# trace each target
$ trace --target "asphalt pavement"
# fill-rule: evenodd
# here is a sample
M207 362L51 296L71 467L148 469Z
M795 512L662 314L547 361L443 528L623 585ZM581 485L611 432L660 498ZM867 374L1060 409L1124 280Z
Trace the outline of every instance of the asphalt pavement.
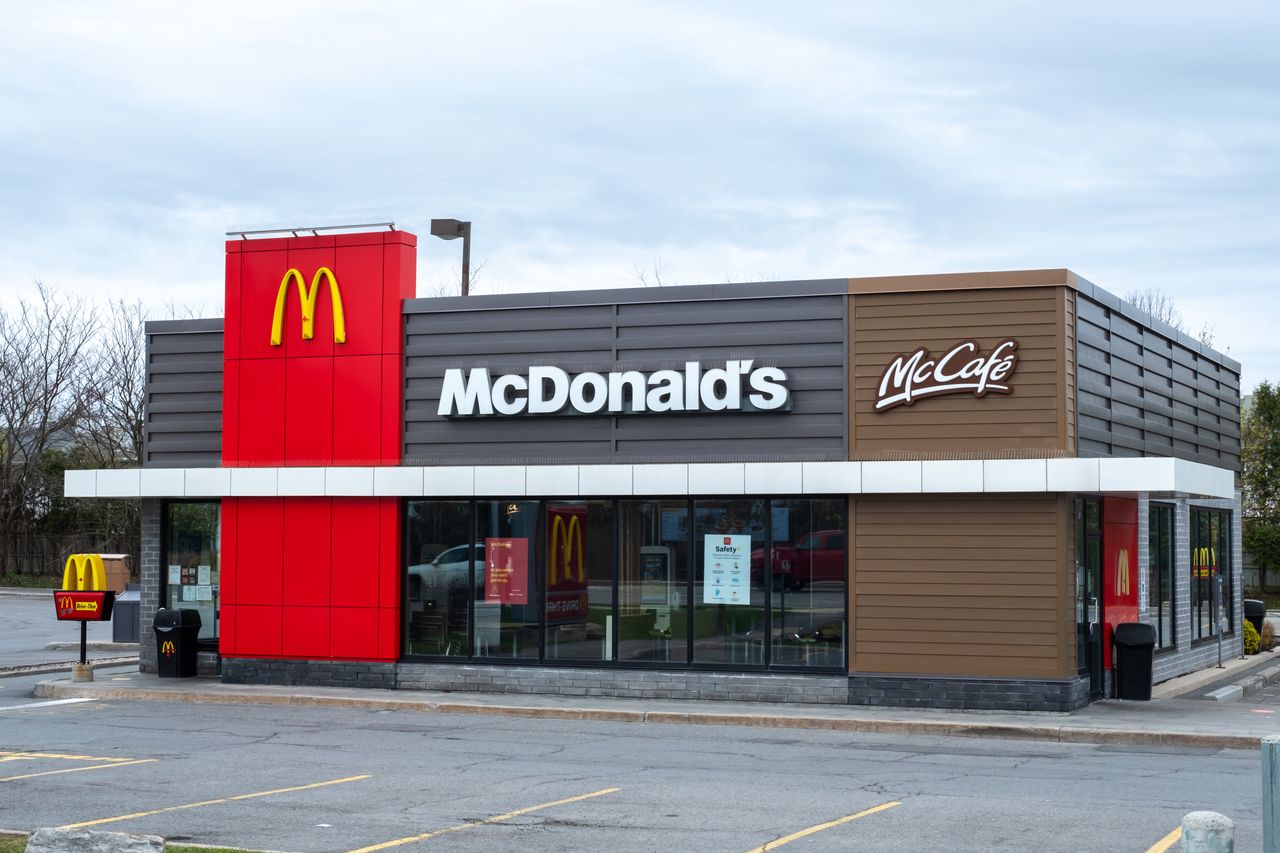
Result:
M0 589L0 602L3 608L3 626L0 630L0 677L17 674L26 674L36 670L44 672L69 671L72 663L79 660L79 623L56 621L51 590ZM88 622L87 626L88 656L91 662L137 660L137 646L112 643L112 622Z

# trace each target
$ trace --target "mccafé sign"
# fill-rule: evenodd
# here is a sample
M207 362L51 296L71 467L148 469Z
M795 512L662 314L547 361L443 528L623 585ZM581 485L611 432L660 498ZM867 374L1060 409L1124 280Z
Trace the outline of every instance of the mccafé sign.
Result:
M573 375L556 366L531 366L522 374L506 374L493 378L488 368L448 368L445 373L437 414L448 417L579 414L584 415L613 415L680 412L750 412L789 411L791 405L786 372L776 367L754 367L754 359L728 360L724 366L704 370L699 361L686 362L682 370L584 372Z
M886 411L900 405L912 405L917 399L950 394L970 393L980 398L990 393L1010 394L1013 390L1006 382L1016 368L1018 343L1015 339L1006 339L998 344L986 355L981 355L977 341L968 340L956 344L939 356L933 357L925 347L897 357L883 373L878 387L875 411Z

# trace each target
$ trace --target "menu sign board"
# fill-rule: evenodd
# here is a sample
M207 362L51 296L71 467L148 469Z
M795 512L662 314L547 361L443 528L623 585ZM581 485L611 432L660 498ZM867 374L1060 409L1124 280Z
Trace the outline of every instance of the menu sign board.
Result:
M514 604L528 604L528 540L523 538L486 538L485 543L485 601L489 603Z
M749 561L751 549L751 534L718 534L708 533L704 538L704 571L703 604L716 604L745 605L750 603L750 580Z

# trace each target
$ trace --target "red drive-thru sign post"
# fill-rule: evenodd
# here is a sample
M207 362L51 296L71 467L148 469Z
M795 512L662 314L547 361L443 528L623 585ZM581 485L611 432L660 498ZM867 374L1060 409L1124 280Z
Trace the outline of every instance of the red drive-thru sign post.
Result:
M62 589L53 591L56 614L59 621L80 621L80 665L87 665L87 621L110 621L115 594L113 590L106 589L106 573L101 554L72 554L65 564Z

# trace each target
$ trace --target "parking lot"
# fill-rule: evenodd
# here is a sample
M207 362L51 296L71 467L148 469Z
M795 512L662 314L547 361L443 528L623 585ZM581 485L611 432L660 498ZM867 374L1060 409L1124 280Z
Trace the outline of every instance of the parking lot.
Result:
M1249 751L1049 743L704 726L686 726L302 707L244 706L111 700L42 700L22 695L24 679L6 679L0 698L0 828L23 830L56 825L159 834L171 840L285 851L479 850L704 850L734 853L783 846L795 851L874 850L1149 850L1192 809L1209 807L1236 818L1238 850L1261 845L1257 754ZM99 672L99 680L132 678L125 669Z

